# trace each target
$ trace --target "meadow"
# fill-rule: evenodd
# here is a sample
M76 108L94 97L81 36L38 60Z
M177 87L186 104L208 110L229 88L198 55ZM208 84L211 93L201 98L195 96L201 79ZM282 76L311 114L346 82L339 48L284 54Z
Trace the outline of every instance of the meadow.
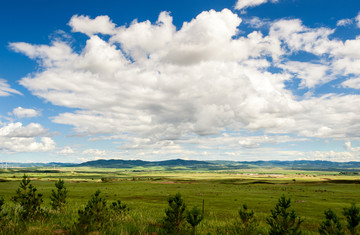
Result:
M300 227L304 234L318 234L319 225L324 219L324 211L330 208L336 213L345 227L345 220L342 214L343 208L349 207L352 202L360 203L360 176L351 174L345 175L338 172L289 170L279 168L265 169L245 169L226 171L214 171L188 170L184 168L170 169L156 167L148 168L114 169L105 168L71 167L62 168L14 168L0 171L0 194L5 200L4 211L15 206L11 200L15 193L24 174L30 177L32 183L43 196L44 202L42 206L48 213L46 219L32 221L23 226L14 223L12 233L43 234L67 234L78 217L78 210L83 209L96 190L101 190L101 195L109 203L120 199L130 209L128 214L122 217L111 225L96 231L101 234L161 234L161 222L168 204L167 199L170 195L181 194L188 208L195 206L204 210L204 218L198 227L198 234L231 234L231 227L239 216L238 211L244 203L254 212L258 222L261 234L267 234L268 226L265 221L281 196L291 197L291 207L304 221ZM68 192L66 206L61 213L53 210L49 207L51 190L55 188L54 184L59 178L64 179Z

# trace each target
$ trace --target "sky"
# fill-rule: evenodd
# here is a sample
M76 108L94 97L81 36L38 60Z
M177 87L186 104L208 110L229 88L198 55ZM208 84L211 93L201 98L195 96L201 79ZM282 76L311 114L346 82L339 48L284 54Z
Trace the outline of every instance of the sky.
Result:
M360 161L360 2L356 0L217 0L147 1L97 0L79 1L18 0L1 2L0 11L0 162L81 162L100 159L138 159L152 161L172 159L253 161L262 160L301 160Z

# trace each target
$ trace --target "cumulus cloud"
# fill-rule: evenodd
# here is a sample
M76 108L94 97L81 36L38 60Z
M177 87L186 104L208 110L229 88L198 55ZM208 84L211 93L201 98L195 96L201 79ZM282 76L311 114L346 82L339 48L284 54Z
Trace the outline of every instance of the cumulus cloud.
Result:
M331 39L335 29L324 28L308 28L298 19L283 19L265 23L270 31L266 34L256 30L246 35L239 35L242 19L227 8L219 12L212 10L203 12L177 30L168 12L162 12L155 23L134 21L128 26L115 26L108 17L103 16L92 19L86 16L74 16L69 23L73 30L90 36L81 52L74 52L66 42L56 41L49 45L33 45L22 42L9 44L11 48L39 61L42 69L21 79L20 84L27 88L35 95L53 104L76 109L53 117L55 123L71 125L77 134L91 135L95 139L107 138L114 141L119 139L118 148L124 152L134 150L139 157L154 153L175 155L180 154L201 154L201 148L188 149L189 145L196 144L207 150L219 143L219 148L225 148L232 152L244 149L256 149L268 144L277 144L316 138L358 138L360 131L360 95L330 94L301 96L296 94L299 89L310 90L345 76L344 87L357 87L351 78L360 77L360 39L347 40ZM84 155L106 156L107 152L95 149L83 150ZM307 53L314 59L307 61L294 60L299 53ZM252 5L246 1L238 1L239 9ZM254 137L240 134L247 131L261 133ZM229 137L222 134L229 131L237 134ZM105 38L98 37L98 33L111 35ZM286 85L298 82L292 90ZM204 151L204 156L209 156L209 152Z
M342 86L347 88L360 89L360 77L358 78L352 78L347 80L342 83Z
M63 155L70 155L75 153L75 152L70 146L66 146L61 150L56 153Z
M330 70L329 66L325 65L318 64L305 62L294 61L290 61L282 65L280 65L280 67L292 74L296 77L300 79L301 79L300 87L304 88L305 87L312 88L319 84L322 84L327 82L333 79L333 77L326 73Z
M327 151L313 151L315 152L310 152L306 154L309 155L302 158L299 158L299 160L313 160L330 161L341 162L358 161L359 159L359 157L350 152L344 151L346 152Z
M353 23L353 19L344 19L337 21L337 24L335 25L340 26L345 26L349 25Z
M2 79L0 79L0 97L3 96L8 96L12 94L16 94L21 95L23 94L18 91L14 89L13 89L8 85L6 80Z
M29 118L39 116L42 114L38 111L33 109L27 109L20 107L13 109L13 113L16 117L21 118Z
M106 155L106 151L105 150L93 149L87 149L83 151L82 154L85 155L101 156L105 156Z
M153 24L149 21L141 22L133 21L129 27L122 27L118 28L116 33L111 39L112 42L117 42L122 44L122 48L129 54L134 58L138 60L145 57L164 46L166 44L170 43L176 30L175 26L172 23L172 18L168 12L162 12L159 16L157 22Z
M25 127L19 122L15 123L10 123L1 127L0 130L0 149L6 152L43 152L50 151L55 149L55 142L49 137L43 136L47 134L47 130L43 128L40 124L35 123L31 123ZM40 137L40 141L36 140Z
M360 28L360 12L355 19L356 22L358 27Z
M114 34L115 28L115 24L111 22L110 18L107 16L98 16L94 19L90 19L90 17L81 15L82 16L74 15L71 19L68 26L72 27L72 31L74 32L78 32L83 33L89 36L100 33L106 35L110 35Z
M236 4L235 9L239 10L244 9L251 7L253 7L269 2L268 0L238 0ZM279 0L270 0L270 2L275 3L279 2L277 1Z
M245 22L245 23L250 25L252 28L256 29L264 27L267 27L271 25L271 22L267 20L261 19L258 17L254 17L250 19Z

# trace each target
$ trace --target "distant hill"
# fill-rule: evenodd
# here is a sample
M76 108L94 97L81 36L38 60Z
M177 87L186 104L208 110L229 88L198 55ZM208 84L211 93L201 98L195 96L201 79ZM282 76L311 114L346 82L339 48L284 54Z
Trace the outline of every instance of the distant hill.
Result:
M78 164L70 163L61 163L57 162L45 163L23 163L5 162L0 162L0 168L4 168L8 167L9 168L15 168L19 167L21 168L38 167L70 167Z
M265 168L278 168L298 170L329 171L360 171L360 162L342 162L320 161L308 161L304 160L298 161L207 161L185 160L179 159L150 162L152 161L132 160L120 160L113 159L109 160L102 160L90 161L79 164L76 166L82 166L104 168L122 168L145 167L159 166L172 168L177 167L185 167L190 169L203 168L210 170L229 170L242 169Z
M296 161L225 161L221 160L215 161L207 161L187 160L177 159L161 161L126 160L111 159L107 160L102 159L102 160L89 161L78 164L68 163L11 163L7 162L7 167L11 168L22 167L26 168L35 167L84 167L107 168L126 168L145 167L143 168L152 167L162 167L170 170L177 169L202 170L232 170L245 169L268 168L280 168L290 170L319 171L357 172L360 172L360 162L344 162L318 161L308 161L304 160ZM6 163L0 163L0 168L5 168Z
M246 168L280 168L294 170L304 170L311 171L309 170L318 171L360 171L360 162L336 162L315 160L315 161L304 160L288 161L279 161L273 160L275 161L239 161L235 162L231 161L211 161L212 163L229 167L230 168L239 168L237 167Z
M120 160L112 159L110 160L102 160L90 161L79 164L76 166L82 166L108 168L122 168L145 167L157 166L172 167L182 166L186 167L194 167L209 166L214 164L209 162L204 161L186 160L178 159L161 161L149 162L151 161L133 160Z

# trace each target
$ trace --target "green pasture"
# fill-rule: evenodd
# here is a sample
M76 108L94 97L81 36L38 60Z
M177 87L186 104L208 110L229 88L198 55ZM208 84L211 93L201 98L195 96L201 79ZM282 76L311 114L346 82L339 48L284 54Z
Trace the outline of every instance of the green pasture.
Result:
M48 234L57 230L66 231L75 220L77 216L77 210L83 208L92 195L97 189L101 189L101 194L109 202L120 200L128 205L130 213L113 233L118 234L150 234L157 231L167 205L167 196L180 192L188 207L197 206L201 209L204 201L205 218L198 228L199 234L226 234L227 229L238 215L238 209L245 203L255 214L260 222L260 226L267 227L265 220L281 196L291 197L292 207L305 221L302 227L305 234L317 234L318 227L323 218L323 211L331 207L342 219L342 210L353 202L360 203L360 176L351 176L341 175L337 172L316 172L284 170L280 169L226 171L213 172L207 171L190 171L184 170L170 171L155 169L110 169L88 168L60 168L56 169L31 168L27 169L11 169L0 171L0 195L4 196L6 203L10 206L10 200L15 194L22 176L26 174L32 179L32 183L44 197L44 208L49 208L49 198L55 182L59 178L63 179L68 190L67 208L63 213L41 223L34 222L27 233Z

